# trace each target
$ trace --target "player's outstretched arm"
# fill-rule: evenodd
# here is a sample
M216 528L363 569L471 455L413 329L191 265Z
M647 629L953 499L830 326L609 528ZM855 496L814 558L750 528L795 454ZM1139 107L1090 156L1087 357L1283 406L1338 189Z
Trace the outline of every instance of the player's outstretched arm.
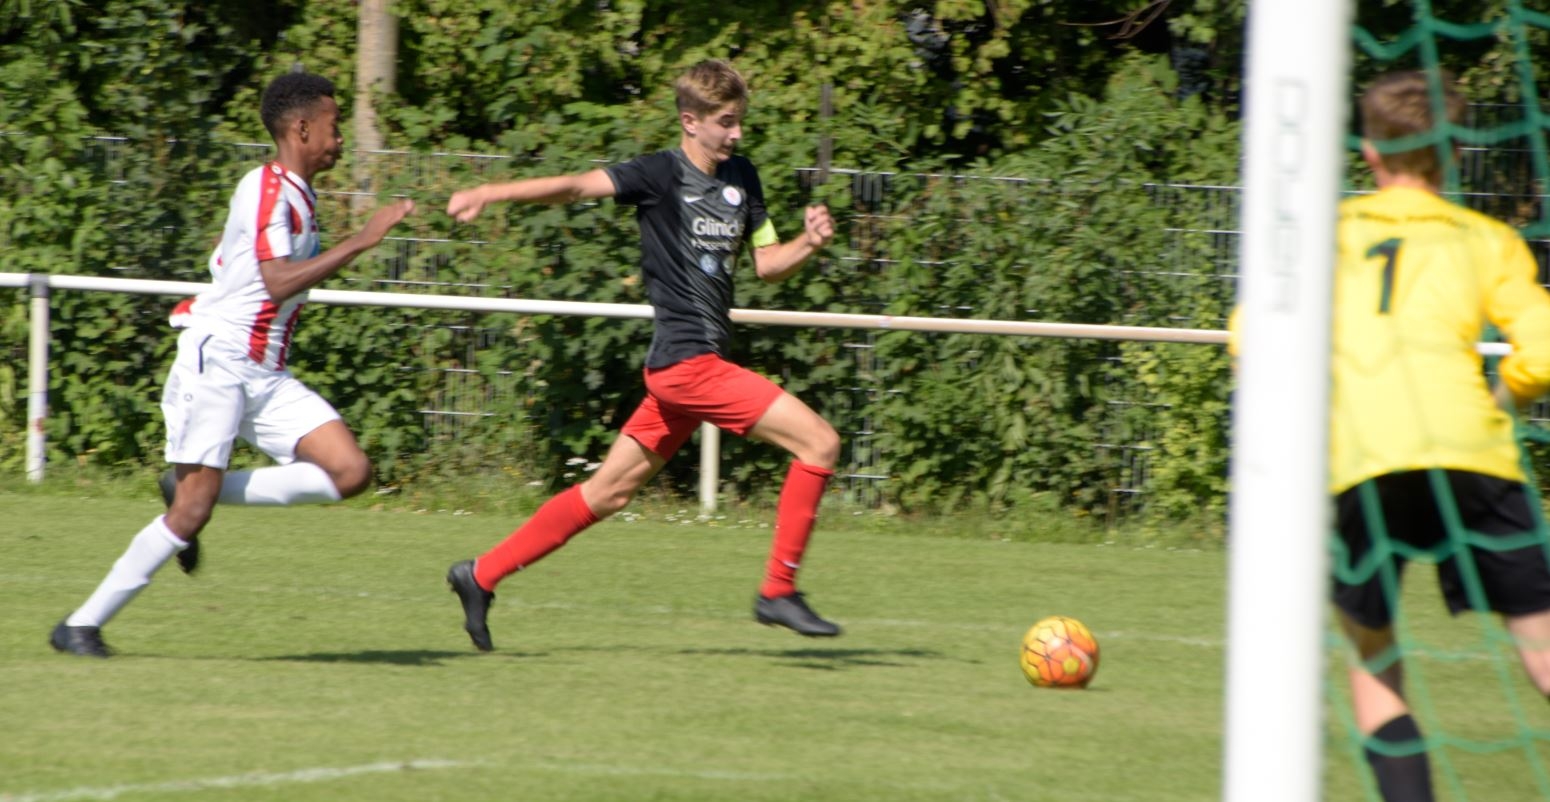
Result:
M757 248L754 253L756 271L760 279L769 283L781 282L793 275L805 260L828 244L834 234L834 222L826 205L808 206L805 211L804 232L790 241Z
M1521 239L1512 236L1503 255L1493 266L1500 271L1501 279L1494 284L1486 299L1488 317L1513 345L1513 351L1498 364L1499 385L1497 394L1499 403L1510 400L1511 406L1503 404L1504 408L1523 407L1543 395L1550 387L1550 295L1537 281L1538 263Z
M613 196L616 190L612 180L603 169L596 169L583 173L535 178L503 183L490 183L455 192L448 201L447 213L459 222L468 222L476 218L487 204L498 202L557 204Z
M414 210L414 202L408 199L401 199L378 208L363 229L337 245L309 259L294 261L287 257L268 260L260 263L260 272L267 291L274 302L279 303L318 284L342 268L359 255L380 243L390 230Z

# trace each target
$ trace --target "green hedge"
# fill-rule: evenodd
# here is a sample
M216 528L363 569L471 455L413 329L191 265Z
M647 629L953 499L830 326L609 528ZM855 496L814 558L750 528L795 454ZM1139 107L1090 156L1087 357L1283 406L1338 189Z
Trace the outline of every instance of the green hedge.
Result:
M400 94L384 112L390 144L421 156L371 157L378 192L411 194L422 206L410 229L417 243L388 243L327 286L373 289L384 277L484 285L486 294L641 304L633 212L610 203L497 209L473 226L456 226L439 211L451 189L483 180L581 169L676 142L667 84L685 62L732 53L754 87L746 151L761 167L778 229L795 234L805 202L829 202L842 224L835 247L795 280L768 287L743 274L738 306L1143 325L1220 326L1231 290L1212 280L1220 253L1207 234L1180 234L1211 214L1192 197L1159 201L1152 188L1169 182L1232 183L1237 163L1236 125L1199 95L1182 101L1166 59L1104 44L1089 29L1035 42L1025 26L985 25L983 4L938 4L945 42L910 33L911 16L886 4L844 4L850 15L819 15L825 4L639 4L450 2L401 2ZM283 3L262 20L236 4L111 0L100 14L69 3L33 3L0 32L0 142L0 248L9 270L200 280L234 180L255 162L233 145L259 140L254 103L263 80L299 59L334 78L349 109L353 2ZM742 330L737 355L847 427L871 429L866 467L886 473L882 501L911 510L1058 504L1083 513L1113 512L1125 467L1114 442L1147 460L1143 498L1161 515L1220 510L1224 492L1226 365L1219 348L768 328ZM642 392L639 369L650 327L647 322L310 306L296 337L296 372L336 404L359 433L385 484L477 471L562 484L575 457L597 460ZM169 299L89 293L56 294L49 458L135 470L160 462L159 385L173 345L163 320ZM19 475L24 420L25 296L4 293L0 341L0 469ZM728 480L737 493L766 498L783 457L733 438L725 447ZM470 369L464 387L484 413L451 430L429 428L419 410L435 406L447 367ZM326 237L352 229L351 212L337 194L323 208ZM824 177L810 170L826 137L840 171ZM349 189L350 163L318 182L324 193ZM687 485L696 461L673 462L667 480ZM833 116L818 113L820 83L834 85ZM501 161L423 155L438 150L508 156ZM1005 3L1028 21L1053 10ZM873 347L862 361L851 346L860 338ZM1206 280L1160 280L1165 271Z

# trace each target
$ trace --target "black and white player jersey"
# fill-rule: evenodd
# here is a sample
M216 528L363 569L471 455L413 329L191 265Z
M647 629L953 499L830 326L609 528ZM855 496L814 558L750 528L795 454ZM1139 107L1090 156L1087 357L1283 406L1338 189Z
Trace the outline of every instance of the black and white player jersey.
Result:
M661 368L700 354L713 353L727 359L731 333L730 311L733 301L732 269L744 241L758 248L779 241L768 218L760 180L754 166L744 157L734 156L718 164L714 176L698 170L680 148L650 153L605 169L616 187L615 201L636 206L642 239L641 256L644 284L655 315L653 340L646 358L646 368Z

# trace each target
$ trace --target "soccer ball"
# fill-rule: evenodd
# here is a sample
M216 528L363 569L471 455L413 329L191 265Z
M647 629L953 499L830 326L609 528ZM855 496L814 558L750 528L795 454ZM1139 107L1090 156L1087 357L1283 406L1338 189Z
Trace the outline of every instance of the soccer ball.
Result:
M1040 687L1084 688L1091 681L1099 665L1099 648L1095 638L1086 626L1074 618L1063 616L1050 616L1035 623L1023 637L1020 658L1021 667L1029 682Z

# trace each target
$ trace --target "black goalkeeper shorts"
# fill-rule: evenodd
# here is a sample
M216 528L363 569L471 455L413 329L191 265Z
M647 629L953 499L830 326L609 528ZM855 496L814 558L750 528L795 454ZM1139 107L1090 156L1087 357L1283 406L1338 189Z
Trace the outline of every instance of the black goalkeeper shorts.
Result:
M1442 470L1463 527L1477 541L1465 548L1461 539L1453 541L1462 552L1448 551L1445 558L1438 547L1450 545L1447 526L1427 469L1386 474L1370 481L1380 502L1385 534L1393 541L1438 555L1437 569L1440 588L1451 614L1474 609L1464 571L1471 564L1487 609L1506 615L1522 615L1550 610L1550 562L1544 527L1532 509L1523 483L1462 470ZM1339 494L1336 499L1336 529L1344 547L1333 554L1333 601L1356 622L1373 629L1388 627L1393 617L1391 592L1386 589L1381 561L1366 561L1374 540L1364 513L1360 484ZM1396 593L1406 556L1391 554Z

